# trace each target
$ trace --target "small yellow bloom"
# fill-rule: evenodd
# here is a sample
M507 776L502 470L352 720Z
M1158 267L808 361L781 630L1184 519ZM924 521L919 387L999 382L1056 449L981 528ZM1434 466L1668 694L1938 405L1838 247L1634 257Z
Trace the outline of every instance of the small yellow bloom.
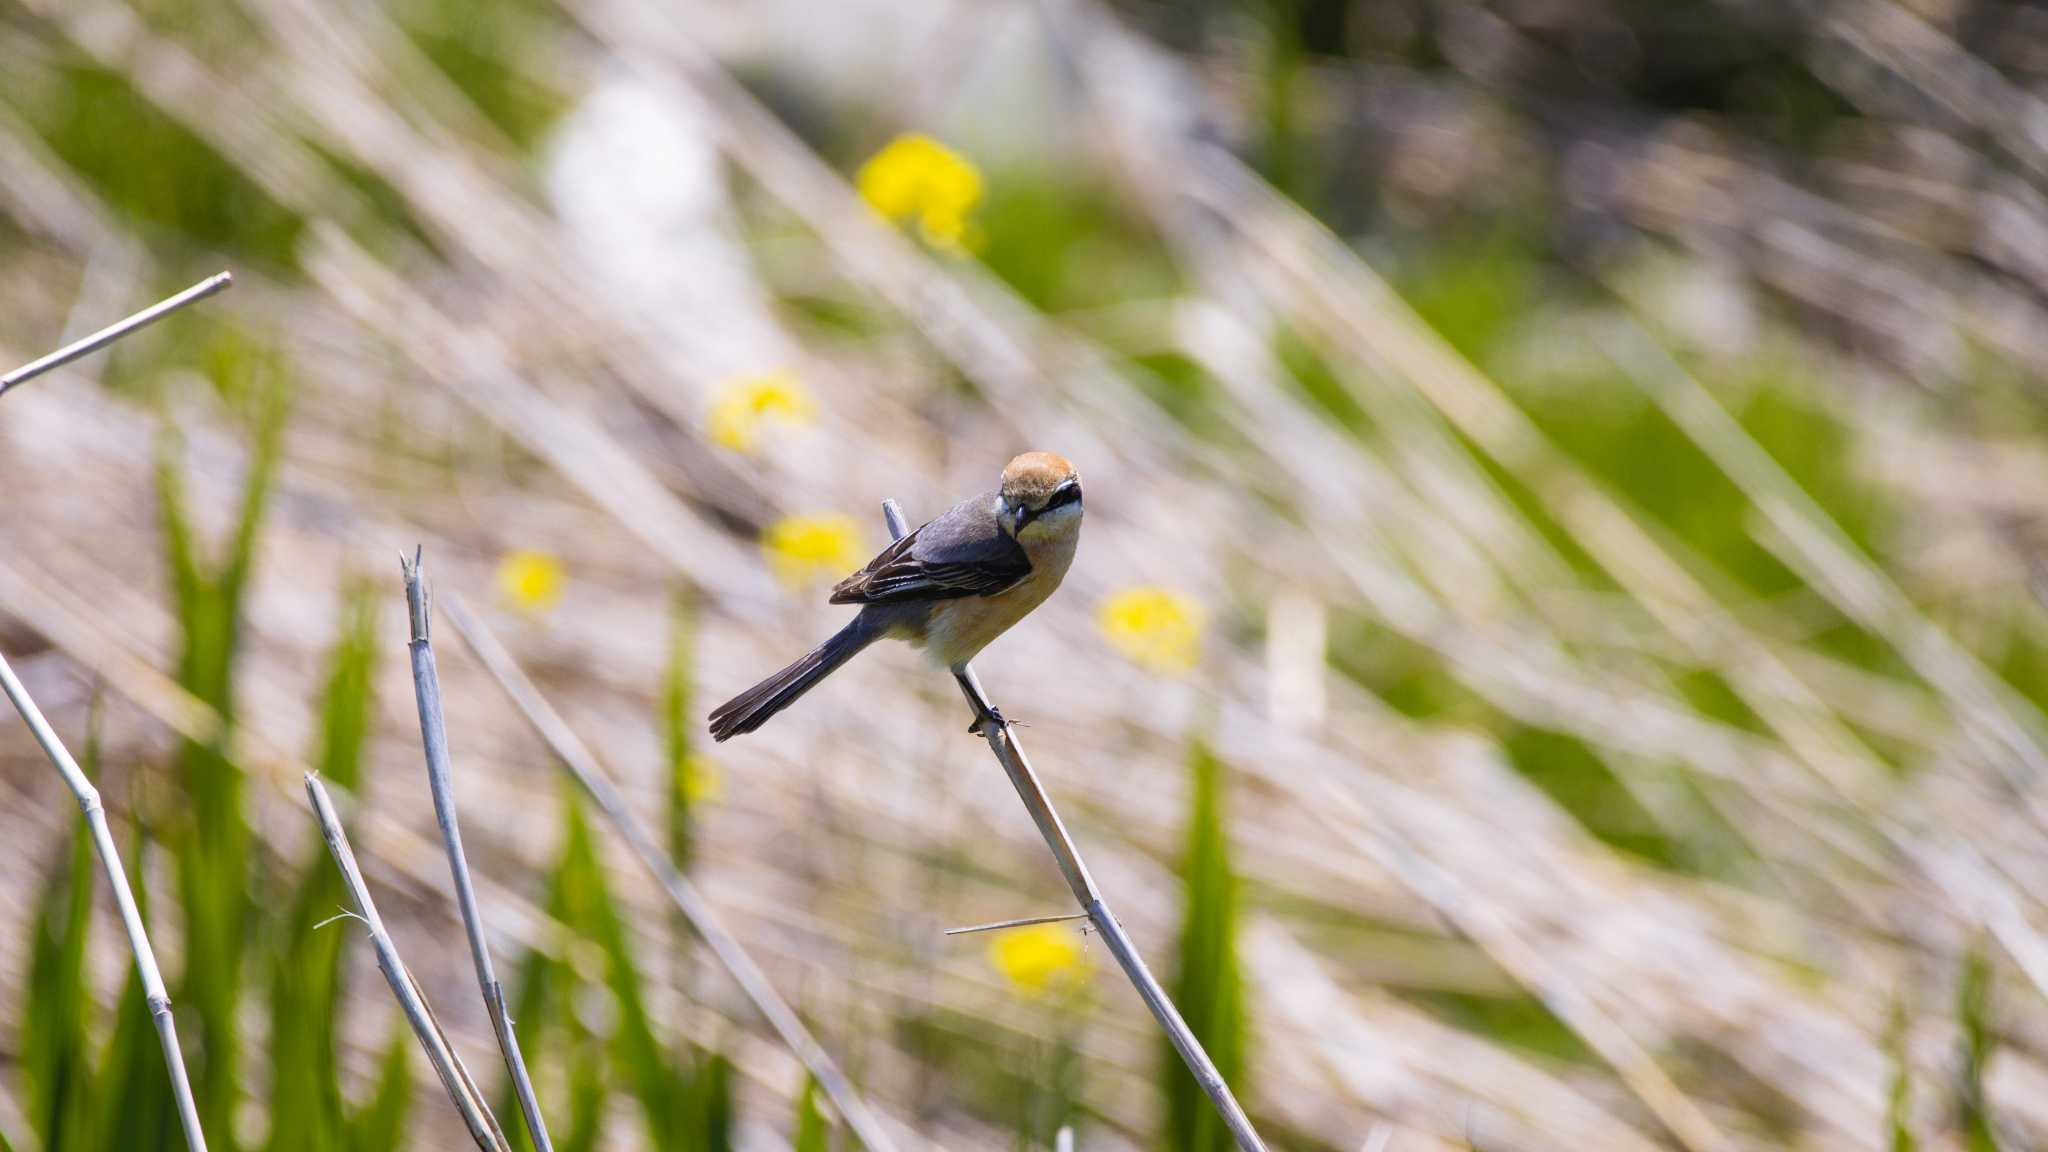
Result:
M968 217L982 196L982 176L972 162L930 137L915 133L899 135L872 157L858 170L857 187L862 199L881 216L900 225L914 219L924 240L935 248L958 253L972 237Z
M683 792L690 806L718 803L724 797L724 785L722 775L716 763L699 754L688 754L683 761Z
M1098 615L1098 626L1108 643L1126 658L1155 672L1176 675L1191 671L1199 661L1204 620L1201 605L1185 595L1163 587L1135 587L1116 594L1102 603Z
M779 371L761 375L737 378L726 383L715 398L707 418L707 432L714 443L733 451L748 452L753 450L766 423L774 420L789 425L805 425L815 419L815 405L801 381L790 371Z
M1071 987L1086 972L1086 957L1077 933L1072 928L1056 924L1037 924L998 932L990 942L987 953L990 964L1017 989L1033 995L1043 995Z
M506 554L500 561L496 573L497 589L502 600L521 612L538 615L550 611L561 598L565 581L565 574L561 562L551 554L535 551L517 551Z
M791 516L772 525L764 536L763 547L767 560L777 579L792 590L800 590L819 580L841 576L857 568L864 558L860 554L858 529L852 518L842 515Z

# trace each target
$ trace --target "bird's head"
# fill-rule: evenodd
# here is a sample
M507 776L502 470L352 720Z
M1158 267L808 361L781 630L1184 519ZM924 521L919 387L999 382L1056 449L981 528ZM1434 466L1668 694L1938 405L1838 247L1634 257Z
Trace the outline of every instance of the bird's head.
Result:
M1048 452L1028 452L1013 459L1004 469L1000 491L1000 519L1003 527L1014 537L1025 541L1041 535L1069 531L1078 526L1082 511L1082 490L1078 469L1064 457Z

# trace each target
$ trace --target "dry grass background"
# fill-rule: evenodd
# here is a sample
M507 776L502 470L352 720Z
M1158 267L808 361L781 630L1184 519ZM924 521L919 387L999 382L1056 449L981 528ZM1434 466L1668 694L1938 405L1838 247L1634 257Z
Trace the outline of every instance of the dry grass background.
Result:
M19 0L0 14L0 164L0 359L19 362L228 254L241 285L206 309L275 344L290 364L294 408L248 605L238 730L261 858L296 863L315 838L297 787L344 585L375 583L383 644L359 849L408 956L478 1069L490 1045L447 900L402 672L398 550L423 541L442 585L485 601L499 556L526 548L562 557L567 593L544 617L499 613L508 643L651 815L662 807L659 703L675 589L699 593L698 702L720 700L815 641L839 614L773 581L753 542L779 515L844 512L879 549L884 496L928 516L1028 445L1079 460L1090 490L1086 546L1060 597L980 662L1148 956L1171 950L1189 740L1203 733L1235 773L1229 825L1248 896L1240 941L1253 1032L1248 1097L1283 1146L1355 1148L1384 1120L1398 1149L1869 1148L1887 1140L1894 1005L1903 1005L1914 1128L1955 1147L1956 969L1973 938L1991 942L1999 1051L1986 1088L2010 1147L2048 1142L2042 846L2048 742L2028 653L2046 651L2032 526L2043 515L2041 99L1897 4L1839 5L1814 21L1815 67L1895 135L1838 141L1829 166L1787 175L1694 122L1622 123L1558 151L1571 206L1612 233L1572 251L1587 290L1537 298L1481 355L1389 287L1390 253L1349 246L1219 143L1245 114L1241 61L1180 56L1088 3L867 4L830 13L606 0L508 8L513 80L567 109L542 149L418 47L423 8L258 0L179 12L102 0ZM992 1147L1011 1137L939 1085L903 1020L979 1021L968 1040L1018 1060L1056 1024L944 927L1067 909L1059 879L942 676L879 651L757 736L716 750L725 795L702 814L695 877L914 1147ZM245 420L189 371L195 319L8 396L0 412L0 639L61 728L79 729L93 678L105 685L110 792L211 718L170 683L178 632L163 583L153 456L167 414L205 536L225 533L249 457ZM1103 261L1096 307L1048 312L980 262L935 252L873 219L841 174L887 134L819 151L812 111L855 94L884 122L983 141L987 153L1087 168L1145 254ZM556 946L535 894L557 851L560 788L547 756L471 658L451 648L442 665L473 864L504 945ZM235 174L210 236L135 218L50 135L54 76L93 60ZM1344 108L1422 107L1388 145L1389 197L1473 196L1517 155L1467 103L1535 51L1505 16L1473 9L1478 47L1441 91L1390 68L1317 81ZM801 1074L716 979L652 960L675 948L656 888L617 868L665 1021L732 1054L742 1074L743 1146L771 1147ZM1090 1147L1139 1146L1155 1128L1157 1051L1140 1007L1101 958L1080 1048ZM0 923L24 924L70 807L19 728L6 729ZM1168 584L1209 606L1205 660L1190 678L1160 677L1115 658L1096 631L1095 605L1131 584ZM808 384L818 416L738 455L705 437L706 411L733 376L787 368ZM1628 800L1634 847L1529 772L1543 739ZM1788 467L1758 444L1755 396L1789 387L1834 456ZM1678 495L1632 491L1584 440L1659 427L1624 477L1688 459ZM355 946L346 1038L366 1070L388 1020L368 951ZM428 1104L414 1147L452 1145L453 1117ZM1695 482L1722 523L1704 545L1681 485ZM104 934L92 973L111 997L124 960ZM0 975L24 971L24 934L0 931ZM1737 564L1785 573L1764 596Z

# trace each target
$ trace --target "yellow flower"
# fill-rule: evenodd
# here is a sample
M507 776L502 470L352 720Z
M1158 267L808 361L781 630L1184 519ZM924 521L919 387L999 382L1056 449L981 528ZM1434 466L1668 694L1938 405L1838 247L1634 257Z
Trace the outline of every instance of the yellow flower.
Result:
M1136 587L1120 592L1103 602L1098 612L1098 626L1108 643L1126 658L1155 672L1176 675L1191 671L1199 661L1204 620L1201 605L1185 595L1163 587Z
M551 554L535 551L514 551L502 557L497 568L496 582L501 599L517 610L531 614L542 614L552 609L561 597L565 580L564 569L559 560Z
M935 248L958 253L972 237L967 217L982 197L982 174L969 160L928 136L913 133L898 136L863 164L857 175L857 188L863 200L882 217L899 224L915 220L924 239Z
M761 375L737 378L726 383L715 398L707 418L707 432L714 443L733 451L748 452L754 448L765 423L772 420L791 425L803 425L815 418L815 405L801 381L790 371L779 371Z
M722 775L716 763L701 755L691 753L683 760L683 791L688 802L692 806L717 803L724 797L724 788Z
M1086 957L1077 933L1071 928L1056 924L1037 924L999 932L990 941L987 954L990 964L1015 987L1028 994L1043 995L1070 987L1086 972Z
M863 559L859 551L858 530L854 520L844 515L791 516L772 525L764 536L763 547L767 560L777 579L790 589L801 589L819 580L841 576L859 566Z

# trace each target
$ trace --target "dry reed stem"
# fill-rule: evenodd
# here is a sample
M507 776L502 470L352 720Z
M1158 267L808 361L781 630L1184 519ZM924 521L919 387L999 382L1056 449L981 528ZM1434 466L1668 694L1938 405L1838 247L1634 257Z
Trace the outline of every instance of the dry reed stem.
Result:
M181 292L18 369L0 376L0 395L15 386L105 347L191 304L223 291L233 284L232 274L224 271Z
M114 894L165 1059L187 1147L194 1152L205 1152L206 1145L175 1028L170 1000L107 821L99 793L64 746L6 660L0 654L0 686L22 716L36 740L78 800Z
M983 737L1004 769L1079 904L1217 1112L1242 1152L1266 1152L1264 1143L1210 1057L1152 973L1105 900L1012 729L988 699L970 665L963 665L955 674L975 717L974 730ZM909 530L899 506L892 498L883 504L884 517L892 539L901 540Z
M634 818L629 804L595 757L479 617L456 595L445 605L459 635L576 782L596 804L629 849L653 875L673 903L756 1008L816 1080L843 1119L870 1152L889 1152L897 1146L882 1122L779 993L739 940L724 926L696 886L684 876L651 834Z
M428 1006L424 994L404 964L380 917L326 789L314 772L304 775L305 788L318 825L371 938L381 971L475 1143L486 1152L508 1152L508 1145L483 1097Z
M105 815L102 798L55 733L2 654L0 658L0 684L79 803L113 891L164 1055L186 1143L193 1152L204 1152L207 1147L179 1045L170 1000ZM232 274L224 272L0 377L0 392L106 347L168 315L233 285Z
M76 603L67 602L51 585L0 560L0 608L19 618L36 620L38 631L66 657L101 678L111 690L172 731L195 742L217 740L222 729L218 714L115 638L97 634ZM390 847L375 862L393 869L425 891L436 888L434 858L444 854L405 825L375 812L358 813L376 839ZM229 761L240 769L281 786L286 776L302 779L309 770L245 723L228 730L225 742ZM553 945L567 929L513 892L498 890L491 897L501 907L515 907L526 929L521 943L557 956ZM758 1061L735 1060L738 1067L756 1081L773 1087L785 1083L778 1070ZM778 908L758 907L751 910L766 917L787 916ZM700 1043L712 1043L717 1034L701 1028L694 1037ZM910 995L912 990L891 986L886 989L894 995ZM816 924L795 924L815 932Z
M409 647L419 721L437 822L446 851L454 888L483 999L527 1128L537 1152L552 1152L552 1144L506 1005L502 986L496 977L462 843L452 781L452 770L437 667L430 639L430 599L419 550L409 560L402 557L410 630Z

